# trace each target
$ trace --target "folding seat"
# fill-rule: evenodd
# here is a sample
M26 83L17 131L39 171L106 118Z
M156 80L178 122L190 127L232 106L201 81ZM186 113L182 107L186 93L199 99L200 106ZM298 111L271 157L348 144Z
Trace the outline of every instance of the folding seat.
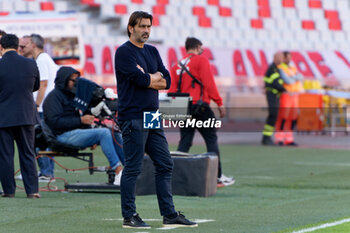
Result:
M16 1L13 3L14 11L19 12L27 12L28 10L27 11L27 6L26 2L20 1L16 0L18 1Z
M270 7L262 6L263 7L259 7L258 12L258 16L264 18L270 18L271 16Z
M307 40L315 42L320 41L320 32L315 30L311 30L313 31L308 31L304 32L306 33L306 36Z
M206 16L199 16L198 21L198 25L201 27L208 28L212 27L211 20L212 19Z
M178 16L181 14L180 13L179 11L182 10L181 7L176 6L178 5L169 4L165 6L166 15L173 16L177 16L175 17L182 18Z
M53 11L55 10L54 3L52 2L46 1L48 2L40 2L41 11Z
M328 21L328 26L330 30L339 31L337 30L342 30L342 25L340 20L336 19L332 19Z
M104 24L97 24L96 27L96 35L100 36L104 36L109 35L110 31L110 27L108 25Z
M238 28L238 19L234 18L228 18L224 20L224 23L226 24L223 25L225 29L226 28L230 30L236 30L234 29Z
M258 29L262 29L264 28L263 21L260 19L251 19L250 24L251 22L251 28Z
M227 18L221 17L213 17L211 18L212 26L213 28L217 28L219 29L225 27L224 25L226 25L225 20L227 20ZM225 29L227 30L226 27Z
M315 30L315 22L312 20L302 20L301 25L302 23L302 28L305 30Z
M157 4L156 0L143 0L143 4L152 5L157 5Z
M231 0L220 0L220 2L219 6L228 7L230 7L231 8L233 3L232 2Z
M249 19L247 18L238 18L237 20L237 24L238 28L243 29L247 29L251 27L251 23ZM262 20L261 21L262 23Z
M315 9L319 8L322 8L322 1L320 0L309 0L308 4L309 8L317 8Z
M198 27L198 17L197 17L190 15L186 15L188 16L184 16L185 22L186 27L193 28Z
M207 4L209 5L218 6L220 5L220 1L218 0L207 0Z
M314 9L310 12L311 14L311 18L317 22L319 20L325 19L324 18L324 10L322 9Z
M308 4L308 0L295 0L295 6L297 9L304 10L310 10Z
M339 14L337 10L325 10L324 13L325 18L330 19L339 19Z
M211 18L218 17L218 7L216 6L208 5L210 6L206 6L206 16Z
M278 8L272 7L271 10L271 17L277 20L284 20L285 16L284 17L284 12L282 8Z
M258 12L256 8L254 7L249 7L245 8L245 17L250 18L258 18Z
M270 0L257 0L257 5L260 6L265 7L269 7L270 6L269 1Z
M301 21L298 19L290 19L289 21L288 19L288 24L290 29L293 30L297 31L302 30L302 28Z
M294 8L295 7L295 3L294 0L282 0L282 6L288 8Z
M346 42L346 34L342 31L334 31L333 33L332 31L334 41L342 43L342 42Z
M114 13L117 15L124 15L129 13L128 10L128 9L127 5L123 4L115 4L114 7ZM103 6L107 4L103 4L102 7L105 7ZM109 5L108 7L110 7Z
M27 11L32 12L39 12L40 10L40 3L35 1L30 1L32 2L26 2L27 6ZM58 3L63 3L61 2L56 2L56 5L58 5ZM57 9L57 11L65 11L63 10Z
M192 8L192 14L196 16L204 16L206 15L206 11L205 7L199 6L195 6L193 7Z
M109 3L104 3L106 4L102 4L100 10L100 15L102 18L109 17L115 17L119 14L117 13L116 12L116 6L113 6L113 5Z
M329 1L325 0L321 3L323 4L323 8L328 10L332 10L336 9L336 2L338 1Z
M152 7L152 13L155 15L166 15L166 10L165 5L155 5L153 6Z
M158 4L167 5L169 4L169 0L157 0L156 3L156 4L160 5Z
M293 19L291 20L297 19L297 13L295 9L293 8L284 8L283 10L284 14L283 14L286 19Z
M143 4L144 3L143 0L131 0L131 3L136 4Z
M269 19L264 19L264 28L270 30L275 30L276 28L276 24L275 22L276 20L272 18L267 18Z
M68 2L64 1L56 1L55 4L55 11L61 12L70 11L72 9Z
M257 41L262 42L268 40L270 40L268 31L266 30L256 30L255 33ZM251 39L254 40L254 38ZM264 23L265 25L265 22Z
M288 26L288 21L284 19L276 19L276 22L275 20L277 28L281 30L285 30Z
M80 0L80 4L87 5L91 7L99 7L100 5L100 3L98 3L94 0Z
M299 19L303 20L307 20L311 18L310 11L308 10L302 9L304 10L300 9L298 10L297 11L297 15Z
M257 37L256 30L252 30L248 28L246 29L244 29L242 37L242 39L252 41L254 40L259 41L255 39L257 39Z
M232 15L232 11L230 7L228 7L220 6L219 9L219 15L223 17L231 17Z

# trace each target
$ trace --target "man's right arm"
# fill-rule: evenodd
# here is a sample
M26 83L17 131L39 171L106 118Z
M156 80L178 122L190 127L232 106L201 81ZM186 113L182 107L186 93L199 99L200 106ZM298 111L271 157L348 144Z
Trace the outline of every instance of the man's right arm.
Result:
M44 115L46 123L54 130L57 129L63 129L70 130L78 128L80 128L82 123L80 118L79 116L71 115L67 115L64 110L63 105L64 100L59 98L58 96L53 93L50 93L45 99L44 101L43 108Z

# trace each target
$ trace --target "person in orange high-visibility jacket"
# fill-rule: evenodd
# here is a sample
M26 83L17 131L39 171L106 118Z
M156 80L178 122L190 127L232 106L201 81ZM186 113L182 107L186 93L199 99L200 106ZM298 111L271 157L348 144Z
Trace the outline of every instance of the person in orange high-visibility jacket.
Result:
M275 127L276 130L275 135L275 143L281 145L297 146L294 140L293 131L297 123L298 113L298 96L300 92L303 92L302 80L302 76L297 72L297 69L289 64L291 60L291 55L289 51L283 52L284 57L283 62L277 67L280 69L281 77L285 83L283 85L287 91L281 95L280 100L280 105L279 109L278 118Z

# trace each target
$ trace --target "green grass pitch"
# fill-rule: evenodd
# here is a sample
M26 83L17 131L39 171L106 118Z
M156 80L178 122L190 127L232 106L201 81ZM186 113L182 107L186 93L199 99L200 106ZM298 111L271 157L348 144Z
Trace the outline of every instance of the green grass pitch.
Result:
M292 232L350 217L350 151L251 146L221 145L221 149L223 170L225 175L234 175L237 181L233 186L218 189L216 195L206 198L182 196L174 196L174 200L177 210L183 211L188 218L211 221L200 223L198 228L188 229L179 228L170 230L158 229L162 227L161 220L155 196L138 196L136 202L141 218L148 219L152 229L139 231L121 228L120 193L76 192L63 193L59 192L41 192L42 198L34 200L27 199L24 192L18 188L15 199L0 198L0 233L21 232L49 233L82 232L189 232ZM69 182L107 182L107 176L103 173L89 175L88 171L66 172L56 165L55 176L65 178ZM78 168L86 166L86 163L70 158L56 158L60 163L69 168ZM350 224L346 223L338 226L319 230L314 232L350 232ZM108 165L106 160L99 149L94 152L95 165ZM196 153L204 152L204 146L194 146L191 152ZM53 184L62 189L64 183L58 180ZM175 149L174 145L169 149Z

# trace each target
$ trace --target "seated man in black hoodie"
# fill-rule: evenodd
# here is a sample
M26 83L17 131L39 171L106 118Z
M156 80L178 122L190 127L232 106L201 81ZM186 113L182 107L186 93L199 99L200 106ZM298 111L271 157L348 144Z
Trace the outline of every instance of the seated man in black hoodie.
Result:
M91 126L94 122L94 116L87 114L82 116L76 108L75 108L73 103L75 95L72 91L76 82L80 75L78 71L70 67L62 67L58 70L55 82L55 88L48 95L45 99L43 106L44 120L56 136L57 140L63 143L81 147L90 147L97 144L101 146L103 152L109 161L110 167L116 171L116 176L114 184L119 185L122 168L120 161L124 161L123 157L119 158L114 146L114 143L111 131L106 128L91 128ZM119 156L123 156L120 153Z

